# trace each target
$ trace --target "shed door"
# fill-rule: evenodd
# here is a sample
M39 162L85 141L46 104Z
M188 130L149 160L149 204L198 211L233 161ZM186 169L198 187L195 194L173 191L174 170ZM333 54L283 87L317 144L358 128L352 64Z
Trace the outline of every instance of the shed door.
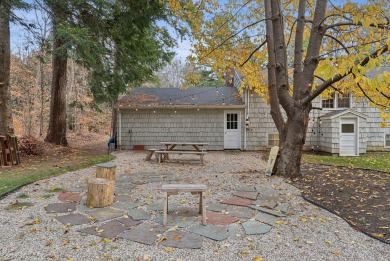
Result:
M339 155L342 156L356 156L358 155L357 150L358 146L357 145L357 119L340 119L340 150Z
M224 148L227 149L240 149L241 147L241 135L240 116L240 112L232 112L226 111L225 114L225 119L224 124L225 122L224 133Z

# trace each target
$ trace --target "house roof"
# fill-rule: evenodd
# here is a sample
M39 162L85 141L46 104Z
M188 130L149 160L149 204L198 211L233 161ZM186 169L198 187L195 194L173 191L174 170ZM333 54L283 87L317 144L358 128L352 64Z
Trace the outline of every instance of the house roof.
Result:
M128 95L123 96L116 104L115 107L119 108L134 107L167 107L171 106L180 107L218 107L222 106L229 107L243 107L244 103L237 89L233 87L200 87L198 88L190 88L186 89L172 88L136 88Z
M366 119L369 117L364 114L359 112L352 109L345 109L341 110L335 110L324 115L319 118L326 119L333 119L344 115L350 113L362 118Z

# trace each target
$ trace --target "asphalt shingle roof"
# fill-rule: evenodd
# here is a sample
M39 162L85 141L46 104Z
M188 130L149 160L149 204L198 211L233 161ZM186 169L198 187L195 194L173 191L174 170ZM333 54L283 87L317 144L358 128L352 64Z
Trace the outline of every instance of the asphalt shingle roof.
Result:
M225 106L234 105L245 105L237 89L233 87L200 87L198 88L190 88L186 89L172 88L136 88L128 95L123 96L116 104L117 107L131 107L138 106L142 107L149 106L178 106L182 107L189 106L210 106L227 105Z

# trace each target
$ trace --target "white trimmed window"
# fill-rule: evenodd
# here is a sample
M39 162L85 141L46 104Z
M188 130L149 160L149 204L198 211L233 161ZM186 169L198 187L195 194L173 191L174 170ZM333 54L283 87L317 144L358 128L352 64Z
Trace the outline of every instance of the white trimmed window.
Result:
M351 95L349 94L342 95L337 93L333 93L329 99L322 99L322 108L334 109L349 108L351 107Z
M268 146L278 146L279 144L279 134L277 133L268 133Z
M384 136L384 147L386 148L390 148L390 134L385 133Z

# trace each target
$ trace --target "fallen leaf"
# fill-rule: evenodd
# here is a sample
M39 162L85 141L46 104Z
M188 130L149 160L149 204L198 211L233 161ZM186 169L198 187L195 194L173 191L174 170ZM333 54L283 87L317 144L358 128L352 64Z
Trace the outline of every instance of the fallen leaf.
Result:
M63 240L62 245L67 245L69 242L69 240Z
M333 254L338 255L342 253L339 251L332 251Z
M173 236L173 239L177 241L180 240L181 240L181 236L180 236L176 234Z
M259 256L258 256L254 258L253 261L263 261L263 258Z
M163 249L167 252L171 252L175 251L175 248L170 247L166 247Z
M239 253L242 255L246 256L249 255L250 252L247 250L241 250Z

